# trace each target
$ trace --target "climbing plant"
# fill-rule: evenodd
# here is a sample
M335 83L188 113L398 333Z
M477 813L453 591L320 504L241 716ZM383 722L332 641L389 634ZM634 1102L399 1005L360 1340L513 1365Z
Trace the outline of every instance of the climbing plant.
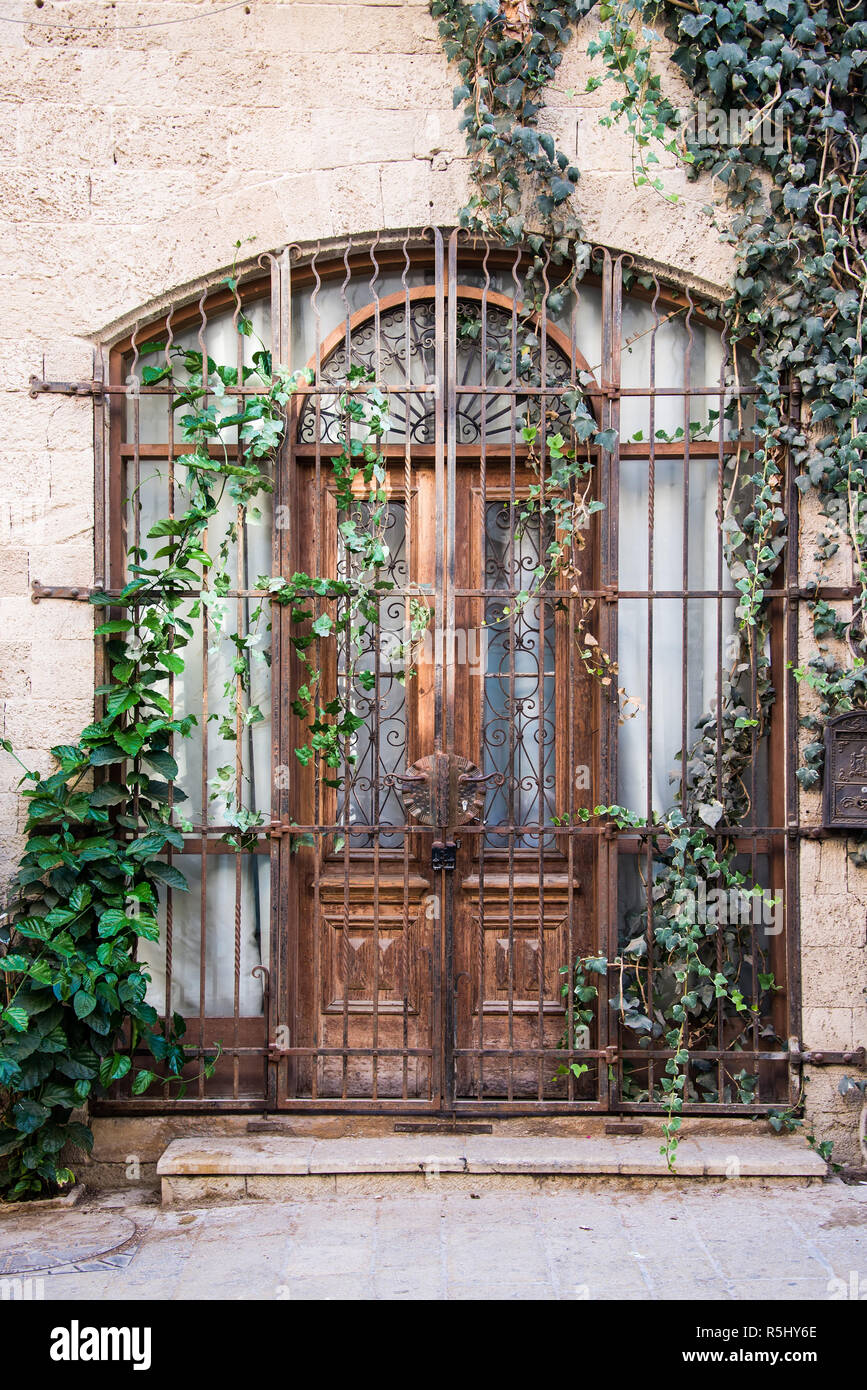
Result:
M733 248L737 267L723 312L731 341L745 346L754 374L755 479L761 501L751 525L739 615L746 625L759 623L780 559L785 521L781 505L782 460L788 454L800 492L814 494L829 525L814 553L817 583L844 538L850 547L857 592L851 617L844 618L821 599L812 606L817 652L795 672L823 695L822 716L807 716L814 731L826 716L861 704L864 635L867 403L865 399L864 314L867 279L865 216L867 209L867 109L863 76L867 57L867 25L858 7L835 0L826 5L799 0L749 0L729 6L715 3L650 4L630 2L600 5L603 27L592 47L622 90L616 105L645 144L664 130L675 135L691 176L709 172L722 188L734 216L720 229ZM658 78L650 75L651 26L660 21L675 46L671 57L715 119L689 124L661 96ZM637 21L644 23L643 80L637 83L631 62ZM820 773L814 745L798 777L806 788L816 785ZM828 650L828 639L837 639L835 655ZM792 408L803 400L803 419Z
M462 4L460 0L432 0L446 54L456 62L475 192L460 217L465 226L528 245L537 281L548 264L572 256L579 276L587 267L586 249L571 197L581 173L538 127L545 89L556 73L571 27L594 7L601 22L587 49L602 61L588 88L612 84L613 98L603 124L624 121L632 137L634 181L652 193L677 201L666 189L662 166L677 158L691 177L711 174L730 215L717 222L718 206L705 209L733 248L736 266L721 318L735 357L735 387L747 373L754 390L748 415L736 393L729 409L740 439L752 433L753 444L726 467L726 513L720 518L727 566L739 593L737 646L717 698L693 745L680 751L686 770L686 797L655 861L654 900L675 907L697 860L730 882L732 845L711 847L703 827L736 826L752 811L744 776L766 727L776 694L770 677L768 592L777 579L787 543L783 485L787 458L801 493L814 493L829 526L815 548L816 587L844 537L851 550L858 593L849 617L817 595L811 605L816 650L793 673L818 696L818 709L801 718L810 734L798 778L806 789L820 781L825 718L867 703L864 616L867 410L864 355L867 128L863 75L867 54L867 28L859 6L792 0L601 0L598 5ZM660 929L655 910L650 937L665 952L682 989L660 1024L673 1049L666 1146L670 1156L687 1074L684 1020L707 985L684 923L673 934L664 905ZM713 121L687 121L662 88L660 55L662 34L703 115L711 103ZM627 1021L652 1015L621 992L621 1014ZM580 961L576 979L583 1009L593 988ZM741 1011L735 975L722 990L736 1013ZM561 465L554 449L551 476Z
M205 607L213 635L233 644L233 675L219 732L231 744L260 712L250 698L254 630L273 603L288 609L293 646L305 674L292 706L307 734L294 753L304 766L319 753L325 781L337 786L340 764L355 760L350 740L362 721L352 708L352 687L371 688L374 678L357 655L371 646L363 634L377 625L379 597L394 584L381 576L387 564L385 470L379 442L389 427L386 399L368 370L352 365L337 394L343 429L331 465L350 573L344 578L303 574L257 578L260 600L247 631L230 631L227 622L231 556L248 517L271 489L290 397L310 383L309 375L276 369L261 343L240 372L194 350L155 341L140 348L142 386L171 389L173 410L187 451L176 460L178 506L150 526L144 543L129 549L127 583L119 594L95 594L92 602L113 614L95 628L104 645L109 679L99 690L105 712L72 743L51 749L58 769L46 777L23 768L27 837L7 924L0 929L0 971L6 982L0 1010L0 1193L8 1201L51 1192L73 1180L65 1152L70 1145L89 1151L93 1132L76 1115L96 1096L127 1076L135 1096L160 1083L182 1095L190 1080L180 1015L160 1017L146 998L150 975L137 958L138 939L157 940L159 890L187 891L186 879L169 858L188 830L173 743L189 736L197 720L176 712L170 680L183 672L194 623ZM240 758L217 774L210 794L225 805L229 844L242 849L263 815L246 807ZM346 636L351 657L333 699L321 696L322 674L313 654L323 640ZM415 602L403 674L409 674L412 644L427 626L427 608ZM232 274L226 282L237 297L236 323L243 338L253 335ZM151 1054L160 1071L135 1064L143 1049ZM201 1062L206 1075L213 1075L220 1048ZM221 505L228 499L230 521L221 523Z
M742 945L733 934L699 928L683 905L700 881L755 895L734 867L732 843L711 833L740 822L751 812L743 775L775 700L767 653L769 595L785 553L784 460L791 461L800 491L815 494L828 526L816 545L817 583L844 538L852 550L858 593L851 618L816 594L811 607L816 649L794 672L818 697L799 780L813 787L821 777L821 728L828 715L866 704L864 605L867 586L864 353L865 201L867 27L857 8L797 0L604 0L595 7L603 24L589 48L618 92L606 120L624 120L633 137L635 183L665 198L664 155L716 179L731 212L720 233L732 243L737 267L722 314L727 336L755 389L749 418L733 396L738 437L752 431L754 446L731 464L723 528L727 565L739 592L740 639L714 713L683 757L688 770L684 802L651 829L628 808L596 808L621 826L654 831L652 907L616 962L585 961L572 980L585 1014L593 997L589 974L618 970L620 1014L637 1033L662 1033L672 1055L660 1088L668 1109L665 1150L673 1162L681 1109L697 1080L688 1053L707 1013L723 999L734 1021L755 1007L742 990ZM202 605L212 627L234 645L234 681L221 732L230 743L258 715L250 694L251 633L225 630L230 555L249 511L270 487L290 398L307 380L277 370L261 345L240 373L186 348L150 345L142 383L171 385L187 452L178 462L184 511L159 519L130 555L129 581L119 596L97 595L109 678L100 691L104 713L71 744L53 748L57 769L46 777L23 769L27 841L9 922L2 929L5 998L0 1017L0 1191L13 1199L53 1190L72 1178L62 1153L68 1142L87 1148L91 1132L72 1118L96 1092L131 1074L134 1093L187 1074L181 1019L159 1017L146 1000L148 973L135 959L138 939L156 939L158 891L187 887L168 852L183 847L182 793L174 751L195 724L170 698ZM542 386L532 349L539 312L556 314L588 265L588 249L574 205L581 172L540 122L545 96L576 26L594 4L522 0L431 0L446 54L455 64L474 188L460 223L527 252L519 369L528 385ZM324 696L316 643L338 637L357 655L385 588L384 473L379 443L387 428L387 401L367 373L352 369L338 396L345 423L333 466L351 572L340 576L261 576L254 623L267 622L272 604L285 605L304 676L293 706L308 732L296 755L303 764L320 755L326 780L336 781L358 723L349 695L355 683L369 689L373 673L351 664L334 699ZM553 525L550 549L519 604L574 568L594 499L593 460L616 446L616 434L598 427L578 383L567 403L570 439L529 404L520 428L540 480L523 506L522 524L539 514ZM696 136L663 92L657 44L663 30L697 101L712 101L723 119ZM211 791L224 801L236 848L262 817L244 806L243 772L238 759ZM592 642L586 613L577 633L585 666L607 687L617 682L616 664ZM642 946L659 952L658 998L647 998L641 967ZM141 1045L164 1073L134 1066ZM217 521L224 497L235 506L227 527ZM416 637L427 621L421 601L412 615ZM767 120L780 118L782 138L766 138ZM761 992L774 991L773 977L756 969ZM244 338L252 331L238 301L236 321ZM747 1099L751 1078L734 1078ZM237 455L223 446L238 431Z

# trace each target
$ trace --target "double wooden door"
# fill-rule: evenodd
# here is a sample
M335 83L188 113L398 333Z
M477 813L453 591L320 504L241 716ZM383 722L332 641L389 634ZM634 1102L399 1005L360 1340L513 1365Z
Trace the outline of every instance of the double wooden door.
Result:
M445 334L433 295L379 305L379 352L393 312L397 338L408 342L407 314L421 315L435 381L389 398L393 426L385 442L388 558L382 569L378 625L367 627L358 643L321 641L322 697L347 696L360 722L340 769L290 767L276 919L278 933L277 1021L284 1025L278 1104L452 1110L478 1105L558 1102L595 1094L595 1074L563 1065L563 1050L594 1046L591 1033L579 1029L571 990L573 961L594 951L594 854L588 840L562 833L557 824L591 801L597 716L592 685L577 655L575 584L592 568L593 540L581 550L568 595L543 578L551 536L544 514L526 504L539 480L522 439L519 393L483 364L478 348ZM313 430L300 417L292 470L293 570L351 576L328 458L336 440L320 395ZM290 657L286 619L276 647L282 653L282 758L305 736L290 703L303 674ZM512 307L485 304L487 336L512 330ZM477 291L453 296L468 317L482 312ZM562 350L557 387L568 381L572 363ZM362 342L363 314L351 328ZM398 365L410 380L405 350Z

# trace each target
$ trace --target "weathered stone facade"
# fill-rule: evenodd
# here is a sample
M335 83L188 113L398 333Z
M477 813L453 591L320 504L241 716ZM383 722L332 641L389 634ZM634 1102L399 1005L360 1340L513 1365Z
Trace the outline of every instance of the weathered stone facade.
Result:
M219 0L35 4L21 0L3 9L16 22L0 24L0 206L5 250L0 338L0 704L3 731L29 766L48 770L48 745L73 739L91 716L93 674L92 613L85 604L30 601L30 582L88 585L93 579L93 438L90 400L28 395L30 373L71 381L91 376L93 343L111 341L145 304L165 301L230 261L233 243L253 237L256 254L282 245L413 225L451 224L467 193L467 170L449 71L426 0L373 0L355 4L261 0L227 9ZM581 24L550 93L545 121L583 171L577 194L588 237L664 264L675 277L721 287L730 269L730 256L703 210L714 190L669 169L666 185L683 196L676 206L632 182L629 134L597 125L612 96L606 87L587 95L586 42L599 25L593 14ZM812 1047L846 1048L865 1040L867 872L848 865L844 842L807 843L802 851L804 1043ZM811 1079L807 1099L818 1137L837 1140L836 1154L854 1161L857 1107L835 1096L839 1072L823 1070ZM21 847L16 764L0 754L1 871L7 875ZM685 106L688 91L670 69L665 87ZM817 816L817 797L804 810Z

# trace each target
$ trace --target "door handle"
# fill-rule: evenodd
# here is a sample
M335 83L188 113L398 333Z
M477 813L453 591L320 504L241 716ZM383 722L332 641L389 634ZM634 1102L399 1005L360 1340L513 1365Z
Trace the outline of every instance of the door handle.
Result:
M471 772L467 771L459 774L457 779L459 783L470 783L476 786L480 786L493 778L494 786L501 786L505 781L505 774L500 772L492 772L485 774L478 771Z

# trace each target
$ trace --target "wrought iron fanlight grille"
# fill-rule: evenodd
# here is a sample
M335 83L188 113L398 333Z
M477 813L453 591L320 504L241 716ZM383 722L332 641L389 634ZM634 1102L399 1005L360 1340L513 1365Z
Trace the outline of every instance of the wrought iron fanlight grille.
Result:
M304 406L298 428L298 443L312 444L318 431L322 443L338 443L343 423L337 393L351 366L367 368L381 386L402 387L391 400L389 443L435 444L437 423L435 403L437 346L435 288L429 292L376 314L372 308L330 354L321 367L322 389L332 386L336 391ZM539 338L525 352L516 350L514 311L486 304L483 316L479 301L465 289L458 292L455 339L449 346L455 357L455 377L464 389L478 384L480 392L463 391L453 414L455 438L462 445L479 445L484 430L487 443L508 443L517 422L529 420L528 399L521 386L542 380L542 346ZM552 430L569 428L570 410L561 393L574 383L569 355L551 344L546 354L545 383L551 390L548 414ZM499 393L495 406L490 403L482 421L483 400L494 392Z

